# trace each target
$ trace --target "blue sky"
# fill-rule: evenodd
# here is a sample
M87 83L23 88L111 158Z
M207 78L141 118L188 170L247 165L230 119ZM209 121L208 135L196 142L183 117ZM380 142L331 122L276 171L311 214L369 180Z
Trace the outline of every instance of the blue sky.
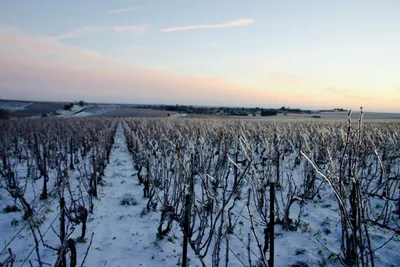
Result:
M88 101L141 103L168 103L214 105L265 106L290 106L313 108L337 107L354 108L361 106L378 111L399 111L400 89L400 51L400 1L266 1L149 1L42 1L2 0L0 6L0 97L39 100L68 100L84 99ZM86 55L96 55L95 59Z

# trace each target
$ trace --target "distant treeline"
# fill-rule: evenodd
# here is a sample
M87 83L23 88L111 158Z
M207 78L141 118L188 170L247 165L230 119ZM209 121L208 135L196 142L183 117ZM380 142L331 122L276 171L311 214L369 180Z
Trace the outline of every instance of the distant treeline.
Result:
M8 119L9 117L8 111L4 109L0 109L0 120L4 119Z
M282 107L278 109L274 108L270 108L268 109L256 107L257 108L233 107L203 107L188 105L175 105L141 105L137 107L161 110L172 112L191 114L217 115L240 116L274 116L280 113L285 115L289 113L296 114L312 114L311 110L303 110L296 108Z
M224 115L237 116L247 116L251 115L256 116L256 115L267 116L272 116L277 115L277 110L275 109L248 108L240 107L200 107L181 105L166 105L159 108L167 111L183 113L192 114Z
M341 108L333 108L335 109L325 110L321 110L321 112L347 112L348 110Z

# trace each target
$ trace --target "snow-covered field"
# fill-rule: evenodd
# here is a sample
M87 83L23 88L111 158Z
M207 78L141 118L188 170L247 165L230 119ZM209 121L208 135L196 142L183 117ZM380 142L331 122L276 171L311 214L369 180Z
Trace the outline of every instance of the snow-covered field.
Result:
M104 184L99 188L98 199L94 199L94 211L88 218L87 236L84 243L77 245L77 257L81 262L84 257L91 238L90 233L94 233L91 246L84 266L176 266L180 260L182 234L178 231L168 239L158 240L156 233L158 214L145 214L147 201L143 196L143 189L138 183L131 157L127 148L125 137L120 124L115 132L115 142L111 151L110 162L105 169L103 178ZM16 256L14 266L29 266L29 259L36 267L33 238L28 223L22 219L23 214L21 206L21 211L10 213L0 212L0 233L2 244L0 256L0 264L8 255L7 248L11 248ZM58 229L60 212L55 188L53 189L49 200L40 201L35 190L38 184L26 185L25 197L30 200L31 206L35 208L36 218L39 222L38 228L43 235L43 240L47 243L57 243L58 237L53 229ZM53 265L57 256L55 252L41 245L41 262ZM0 206L2 210L8 206L12 206L15 202L7 193L5 189L0 187ZM126 198L132 198L135 202L128 205L121 205L121 201ZM26 173L27 169L20 165L18 169L19 176L23 177ZM74 181L80 175L78 171L72 171L69 178ZM76 188L73 194L78 194ZM72 181L75 186L80 186Z
M60 245L60 176L68 181L63 190L69 212L77 202L90 210L90 198L93 202L93 211L88 215L85 239L79 241L82 223L75 224L67 215L66 235L75 240L78 266L85 260L82 266L178 266L182 265L183 227L180 223L184 212L182 194L193 194L190 219L192 244L188 246L189 266L263 266L258 243L264 248L264 229L268 220L269 184L279 172L280 185L276 191L275 208L277 209L274 240L275 248L275 266L340 266L342 224L337 197L328 182L311 167L304 156L297 164L296 150L285 151L299 140L289 138L294 131L301 130L310 144L320 137L319 145L339 140L331 136L341 133L344 142L345 132L332 126L315 123L310 125L276 124L269 126L260 122L225 122L202 120L134 119L114 120L78 118L70 121L62 119L55 123L70 130L64 123L71 123L90 144L91 148L85 156L79 142L77 151L72 153L74 168L68 168L70 146L58 141L57 134L54 145L60 145L55 154L50 154L48 163L49 187L49 199L39 200L43 179L38 173L27 175L28 170L35 170L34 158L18 158L16 151L23 150L22 155L34 155L33 148L20 140L18 148L8 158L0 164L0 210L17 205L19 212L0 212L0 264L7 256L9 247L15 255L14 266L38 266L38 256L44 265L54 265L58 257L56 250ZM359 174L364 178L380 176L379 162L386 167L382 175L388 186L389 193L373 189L366 210L375 215L387 207L389 214L384 221L378 218L375 224L365 221L374 255L375 266L400 266L399 216L396 212L396 201L399 197L399 128L397 124L370 124L367 129L376 129L376 136L369 136L381 158L365 157L367 166ZM108 160L104 157L105 169L96 171L98 178L98 196L93 198L88 195L89 180L93 172L92 154L99 158L109 142L107 135L114 134L112 129L117 125ZM10 163L20 189L33 210L31 219L23 220L24 210L20 200L11 198L9 174L5 171ZM158 235L163 209L169 204L173 205L172 228L163 236ZM304 152L318 162L326 154L323 149L308 150L303 146ZM306 179L314 178L313 197L306 198ZM317 164L323 174L334 175L329 162ZM65 148L65 159L59 158L64 169L52 165L53 156L62 155ZM341 152L331 150L332 165L338 166ZM272 129L277 129L282 140L279 149L274 142ZM146 181L150 183L150 196L143 197ZM0 148L14 150L14 144L4 142ZM277 149L282 152L278 155L279 167L273 162ZM376 141L386 139L387 150ZM7 135L16 130L5 122L2 126L10 127ZM161 225L166 228L169 214ZM362 185L369 188L369 184L363 180ZM234 177L239 177L239 183L233 182ZM379 185L370 180L371 187ZM200 246L194 244L197 236ZM253 135L253 131L259 134L259 138ZM291 213L285 217L286 209ZM39 246L34 245L37 237ZM98 151L93 148L98 143ZM68 132L65 136L74 136Z
M73 105L70 109L66 110L65 109L61 109L56 111L57 117L64 117L79 116L79 114L83 112L89 108L87 106Z
M0 109L3 109L9 111L13 111L22 110L28 107L34 103L19 102L7 101L0 101Z
M181 244L177 237L173 237L168 240L157 240L156 234L157 222L159 215L155 214L143 215L143 212L146 208L147 201L143 196L143 189L138 183L131 157L127 148L125 137L121 125L117 129L114 146L111 152L111 160L105 171L104 180L106 185L101 188L99 194L99 201L95 201L94 216L89 218L90 221L88 231L95 233L91 250L87 262L87 266L176 266L181 252ZM121 205L121 201L125 198L132 198L134 202L127 205Z

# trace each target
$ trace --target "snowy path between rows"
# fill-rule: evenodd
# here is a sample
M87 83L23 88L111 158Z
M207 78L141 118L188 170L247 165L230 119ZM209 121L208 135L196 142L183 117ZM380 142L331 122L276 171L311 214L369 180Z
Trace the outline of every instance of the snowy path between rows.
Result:
M94 232L93 242L84 266L176 266L180 261L182 236L178 230L172 231L178 235L167 239L157 240L156 235L158 223L160 216L158 212L152 212L146 215L141 214L147 203L147 199L143 198L143 187L138 182L132 159L127 147L126 140L121 123L119 123L115 137L115 141L112 149L110 162L106 168L104 177L102 179L106 182L106 186L99 186L98 200L95 200L94 213L89 217L87 235L89 240L92 232ZM128 193L135 197L137 205L121 205L121 199ZM85 251L81 250L78 256L78 261L82 260Z

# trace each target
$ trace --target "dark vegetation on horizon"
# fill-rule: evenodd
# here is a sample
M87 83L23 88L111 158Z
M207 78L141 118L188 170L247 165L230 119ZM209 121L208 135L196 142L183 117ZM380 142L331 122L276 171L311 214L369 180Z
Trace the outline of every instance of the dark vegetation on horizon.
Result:
M169 111L172 111L181 113L194 114L217 115L240 116L274 116L278 114L310 114L315 113L318 111L304 110L297 108L292 108L284 106L278 109L270 108L268 109L256 107L257 108L233 107L204 107L188 105L180 105L160 105L156 106L152 105L143 105L139 107L143 108L154 109ZM341 108L337 108L330 111L347 111ZM323 111L329 111L328 109Z
M2 119L13 118L17 118L37 116L45 117L50 116L58 110L71 110L75 104L82 107L88 105L108 108L109 107L126 110L117 113L121 113L131 114L130 109L143 109L161 111L169 114L178 113L202 115L233 116L275 116L279 114L287 115L290 114L318 114L322 112L341 112L348 111L342 108L337 108L328 110L311 110L296 108L292 108L283 106L279 108L242 107L229 107L225 106L215 107L184 105L165 105L143 104L115 104L93 103L88 103L82 100L71 102L46 102L34 101L8 100L0 100L0 118ZM9 105L11 107L21 107L20 109L12 110L8 110ZM21 104L28 104L25 108ZM138 112L141 114L144 112Z
M8 119L9 117L8 111L3 109L0 109L0 119Z

